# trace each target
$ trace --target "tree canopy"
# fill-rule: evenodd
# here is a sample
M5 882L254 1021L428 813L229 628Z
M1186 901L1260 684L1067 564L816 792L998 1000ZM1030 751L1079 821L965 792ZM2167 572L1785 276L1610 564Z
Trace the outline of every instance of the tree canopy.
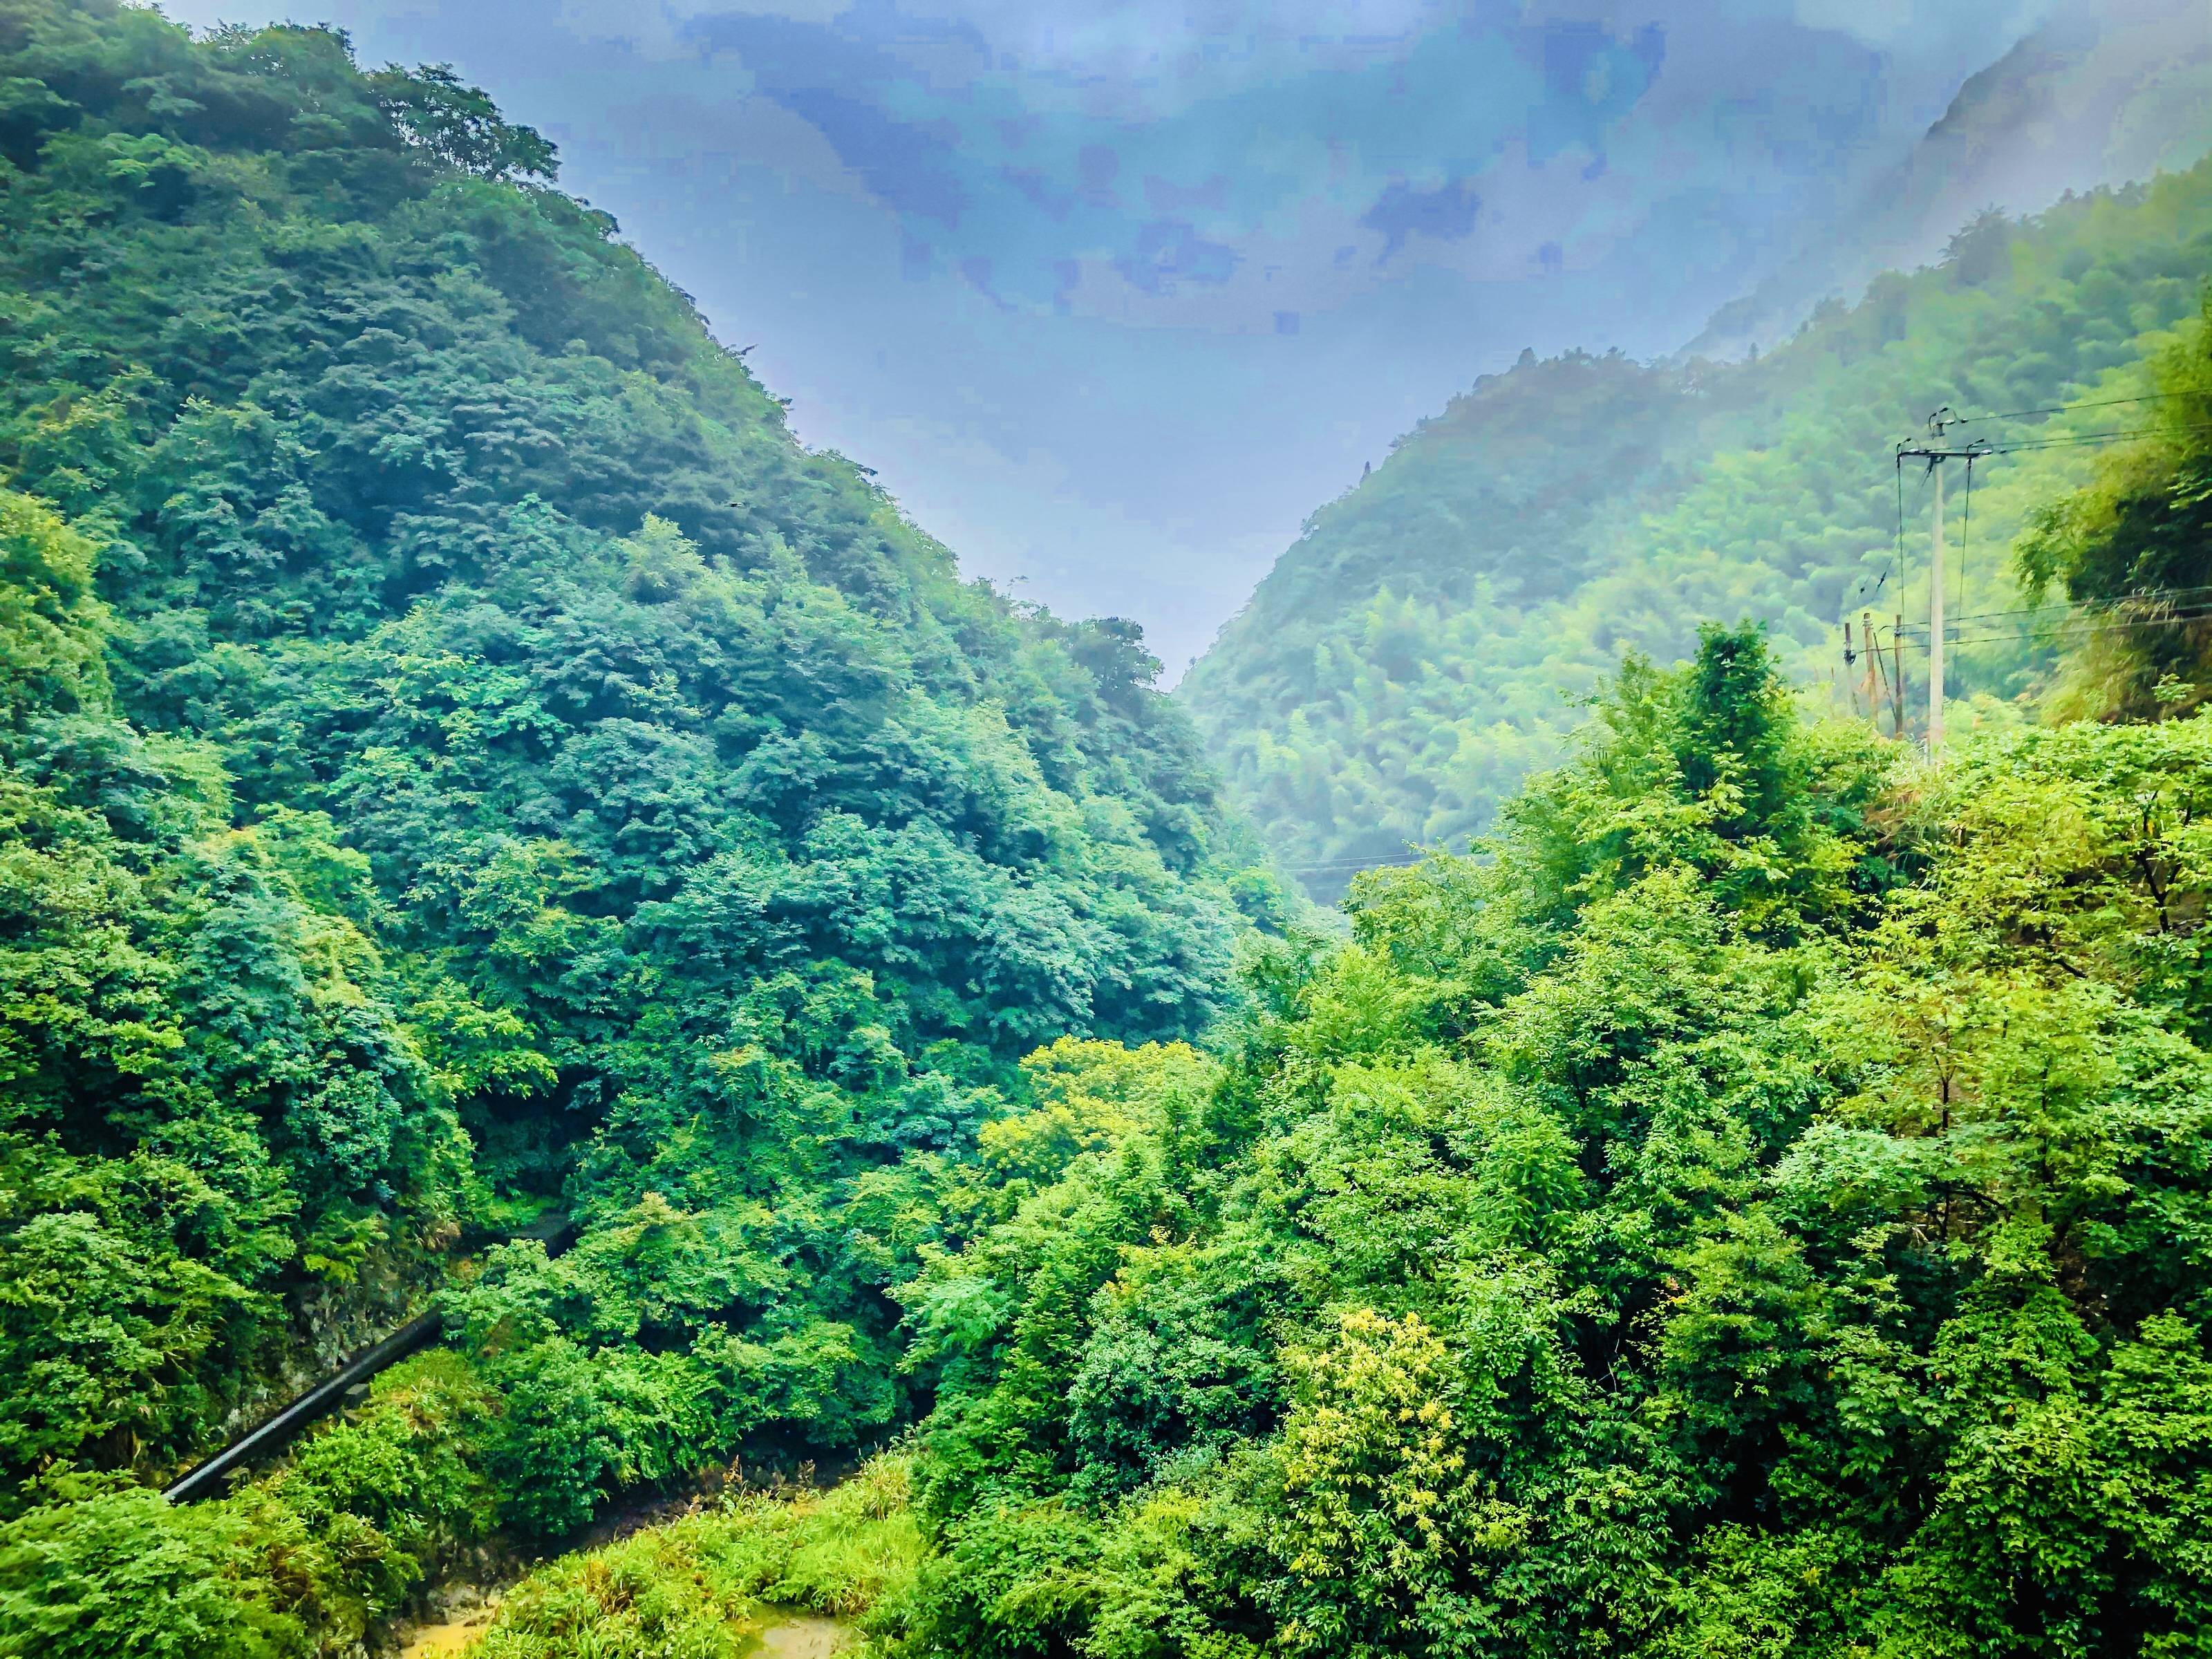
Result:
M837 1445L891 1420L889 1297L933 1224L918 1195L1025 1086L1019 1056L1054 1036L1185 1041L1227 1004L1234 939L1277 906L1132 625L1063 622L972 581L854 465L794 442L781 405L596 211L553 189L555 149L445 69L362 70L336 32L287 27L190 35L150 10L94 0L0 3L0 887L8 915L0 951L0 1469L11 1511L72 1469L167 1469L297 1374L422 1300L456 1249L561 1210L582 1230L567 1262L515 1245L489 1258L461 1315L514 1394L502 1457L532 1525L573 1526L611 1492L784 1423Z
M1807 725L1783 697L1757 631L1707 629L1692 664L1619 676L1565 767L1534 780L1478 854L1360 878L1345 945L1277 946L1231 1050L1199 1073L1163 1055L1103 1140L901 1294L936 1393L912 1476L937 1546L896 1629L914 1654L2144 1655L2193 1652L2212 1623L2212 1448L2203 1246L2212 1198L2198 819L2212 776L2212 722L2069 727L1975 738L1938 775L1856 727Z

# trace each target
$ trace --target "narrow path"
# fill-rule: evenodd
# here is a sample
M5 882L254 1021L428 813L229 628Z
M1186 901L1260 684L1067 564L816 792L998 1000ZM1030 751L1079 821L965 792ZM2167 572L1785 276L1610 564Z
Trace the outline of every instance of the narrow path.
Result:
M849 1623L794 1609L765 1605L757 1610L761 1621L754 1645L747 1651L756 1659L831 1659L854 1645L858 1634ZM485 1632L495 1611L495 1603L488 1603L436 1623L417 1626L400 1654L400 1659L459 1659L471 1642Z
M773 1621L763 1626L759 1634L757 1652L765 1659L828 1659L852 1644L856 1635L852 1626L845 1622L789 1609L769 1608L764 1613Z

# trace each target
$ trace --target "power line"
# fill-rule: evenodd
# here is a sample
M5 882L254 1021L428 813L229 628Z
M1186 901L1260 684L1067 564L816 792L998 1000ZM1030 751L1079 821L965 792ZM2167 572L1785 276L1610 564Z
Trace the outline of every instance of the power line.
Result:
M1994 611L1982 613L1964 613L1952 619L1956 625L2014 617L2031 617L2046 612L2072 613L2075 608L2074 601L2052 601L2043 605ZM2197 596L2212 595L2212 584L2192 586L2146 590L2122 597L2127 600L2159 599L2195 599ZM1903 626L1907 633L1925 632L1925 623L1907 623Z
M1966 566L1971 550L1972 511L1974 455L1966 456L1965 470L1966 477L1965 514L1960 556L1959 585L1959 603L1962 607L1966 589Z
M2096 623L2087 620L2053 623L2045 629L1954 635L1947 634L1946 643L1960 645L2016 641L2047 641L2060 638L2144 628L2166 626L2212 618L2212 605L2201 605L2155 616ZM1916 647L1925 647L1924 628L1894 630L1901 638L1910 635Z
M1971 544L1972 460L1990 456L2029 453L2063 447L2081 447L2163 434L2212 431L2212 422L2175 426L2159 426L2029 440L1958 453L1968 461L1966 535ZM1911 451L1900 447L1894 455L1895 495L1895 524L1893 559L1875 587L1877 597L1888 579L1903 562L1904 508L1902 486L1902 461ZM2166 392L2137 398L2100 400L2014 414L2052 413L2188 395ZM1967 417L1946 416L1947 422L2008 418L1995 415ZM1965 591L1964 550L1962 547L1960 590L1962 603ZM1851 602L1865 591L1863 576Z
M1340 860L1324 864L1281 866L1291 874L1326 874L1349 871L1354 872L1370 868L1389 867L1409 867L1426 861L1425 858L1383 858Z
M1960 423L2016 419L2067 412L2084 409L2111 407L2180 398L2190 394L2179 392L2099 400L2089 400L2057 406L1953 417Z
M1902 466L1903 454L1900 448L1895 459L1897 510L1896 535L1893 562L1877 585L1873 598L1878 598L1888 575L1902 567L1904 520L1902 493Z
M1900 616L1891 629L1892 649L1899 650L1909 632L1927 655L1929 665L1928 745L1931 758L1940 755L1942 744L1945 652L1948 647L2027 641L2047 643L2109 632L2212 619L2212 601L2194 598L2212 589L2176 590L2156 596L2167 607L2159 615L2096 622L2085 616L2045 616L2057 606L2031 606L2008 612L1961 613L1950 623L1943 615L1946 596L1942 462L1963 459L1966 467L1965 513L1958 574L1959 603L1965 603L1971 540L1973 462L1986 456L2021 453L2212 430L2212 422L2027 437L1999 446L1978 439L1956 447L1946 443L1948 428L1954 425L2167 401L2187 394L2171 392L2105 399L1960 417L1946 404L1928 416L1929 438L1918 446L1899 443L1893 451L1896 520L1892 571L1902 568L1904 526L1902 463L1908 455L1923 460L1935 492L1928 623L1908 630ZM1880 662L1880 647L1869 617L1866 647L1874 660ZM2013 629L1987 627L2015 617Z
M1337 873L1382 867L1408 867L1427 862L1431 854L1420 854L1368 859L1349 858L1327 861L1319 864L1277 866L1287 873L1298 875ZM1447 853L1444 856L1466 856Z
M2134 438L2212 430L2212 422L2176 426L2160 426L2027 441L1983 450L1983 454L2006 454L2032 452L2048 448L2123 441Z
M1994 633L1984 630L1976 634L1975 638L2038 638L2051 634L2075 631L2093 631L2107 627L2152 626L2212 613L2212 601L2195 601L2187 605L2149 616L2111 623L2095 623L2089 619L2111 613L2095 611L2051 617L2046 623L2027 618L2010 630ZM1906 623L1892 630L1918 646L1924 646L1929 632L1925 623ZM1945 636L1948 641L1958 643L1969 630L1963 623L1947 626Z

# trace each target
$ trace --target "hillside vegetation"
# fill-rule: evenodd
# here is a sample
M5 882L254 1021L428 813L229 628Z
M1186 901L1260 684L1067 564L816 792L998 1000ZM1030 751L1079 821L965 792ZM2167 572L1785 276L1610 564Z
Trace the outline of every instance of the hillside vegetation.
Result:
M1768 349L1787 338L1825 297L1854 295L1885 270L1911 269L1934 261L1959 226L1992 206L2016 213L2042 208L2067 191L2083 191L2185 169L2212 152L2212 35L2190 0L2125 0L2125 3L2062 9L1958 87L1944 112L1899 161L1867 182L1862 191L1805 225L1793 253L1749 292L1718 309L1685 355L1736 358L1752 343Z
M1981 734L1937 774L1860 727L1803 721L1755 633L1707 629L1693 662L1664 673L1632 666L1607 687L1570 762L1515 797L1483 855L1370 874L1354 884L1349 942L1279 945L1251 969L1252 1006L1216 1055L1092 1052L1074 1137L1000 1174L988 1225L899 1291L934 1405L902 1462L923 1547L917 1568L859 1600L879 1652L917 1656L1637 1656L1638 1659L2116 1659L2200 1653L2212 1622L2212 1002L2205 971L2212 718ZM580 1577L567 1567L501 1623L486 1654L554 1659L531 1607ZM711 1566L664 1582L671 1630L722 1595Z
M2212 1626L2212 622L2157 609L2212 577L2212 321L2196 322L2208 173L1973 230L1941 270L1889 281L1756 367L1694 374L1584 357L1527 365L1465 399L1315 528L1232 637L1280 623L1274 672L1385 692L1361 741L1430 744L1437 794L1408 767L1322 805L1415 799L1486 840L1354 881L1342 934L1301 927L1219 810L1195 734L1127 625L1063 623L970 583L849 464L793 444L778 404L596 214L552 189L550 149L441 70L362 72L328 31L185 32L106 0L0 3L0 1659L338 1659L386 1653L432 1583L548 1555L500 1604L474 1659L744 1659L782 1606L850 1620L882 1659L2184 1659ZM1969 719L1942 767L1800 695L1786 669L1859 581L1887 595L1891 478L1861 464L1910 412L1873 390L1923 367L1954 401L2014 408L2050 386L2161 399L2156 437L2009 459L1976 512L2022 527L2017 577L2106 630L1967 647L1966 715L2047 682L2077 724ZM446 1336L213 1502L170 1505L160 1483L319 1358L434 1303ZM1369 706L1314 695L1313 722L1229 756L1250 769ZM609 1542L611 1510L720 1486L675 1520ZM1992 549L1967 568L1972 604L2013 587ZM1574 410L1587 441L1549 439L1530 409ZM1568 735L1546 676L1591 694ZM1513 538L1464 569L1470 524Z
M1194 735L1127 624L1065 623L972 583L851 464L797 446L777 403L596 212L552 189L553 150L442 70L362 72L336 33L289 27L192 39L149 10L90 0L0 0L0 1514L20 1513L86 1473L170 1471L279 1385L422 1302L454 1254L563 1210L580 1237L557 1267L527 1243L480 1260L463 1319L497 1410L498 1514L517 1527L565 1530L621 1490L781 1431L826 1448L881 1431L902 1410L889 1287L913 1273L980 1123L1031 1098L1019 1057L1056 1036L1188 1039L1226 1004L1234 939L1271 902L1264 878L1242 877Z
M2145 364L2197 311L2212 259L2212 162L2144 186L2069 199L2033 221L1976 220L1933 268L1877 278L1856 306L1826 305L1786 347L1741 364L1656 363L1573 354L1492 375L1406 437L1368 479L1320 512L1180 688L1239 803L1317 894L1338 893L1358 866L1484 831L1522 777L1554 759L1588 696L1625 650L1676 660L1704 617L1765 620L1794 674L1813 683L1841 668L1841 620L1925 615L1929 516L1924 477L1904 474L1902 561L1893 445L1920 435L1929 410L2008 412L2152 391ZM2023 603L2006 548L2038 505L2089 477L2095 445L2008 454L1976 467L1970 536L1959 469L1952 469L1953 617L2009 610ZM1954 695L2010 699L2043 687L2053 657L2032 640L1988 640L1954 653ZM2151 410L2136 404L1953 428L1952 440L2040 441L2138 427ZM1906 675L1918 687L1925 665L1908 647Z

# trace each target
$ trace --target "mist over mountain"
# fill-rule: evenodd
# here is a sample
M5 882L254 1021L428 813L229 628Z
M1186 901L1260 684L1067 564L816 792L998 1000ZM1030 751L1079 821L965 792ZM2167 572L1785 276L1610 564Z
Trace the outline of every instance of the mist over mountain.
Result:
M1951 236L1981 211L2037 212L2067 193L2113 185L2188 167L2212 149L2212 21L2188 0L2128 0L2122 3L2071 9L2039 28L1966 81L1947 110L1902 160L1838 214L1808 226L1797 252L1748 294L1721 308L1684 349L1687 355L1734 358L1753 345L1768 349L1792 332L1819 302L1832 296L1854 297L1881 270L1909 270L1939 257Z
M1896 475L1890 453L1935 407L2008 411L2140 392L2143 359L2198 307L2212 234L2212 165L2148 184L2073 197L2026 222L1981 216L1928 268L1876 277L1854 306L1830 299L1780 348L1738 363L1568 353L1489 376L1405 436L1372 475L1323 508L1180 687L1237 800L1314 892L1334 894L1363 864L1482 832L1524 776L1553 763L1586 696L1626 648L1668 663L1691 648L1700 617L1768 622L1796 673L1829 678L1838 623L1871 604L1889 615L1925 607L1925 478ZM2088 476L2092 450L2057 447L1984 465L1973 504L1971 550L1954 562L1954 611L1991 611L2019 603L2005 548L2042 499ZM2050 655L2019 641L1966 649L1954 660L1953 690L2011 697L2028 689ZM2081 429L2088 416L1983 428L1995 440Z
M567 186L614 217L781 397L802 441L863 459L906 512L980 574L1069 616L1120 615L1139 623L1172 679L1243 602L1312 508L1384 455L1392 439L1522 349L1670 353L1901 161L1967 78L2063 6L2056 0L1662 0L1173 4L1151 0L882 0L862 5L691 0L642 7L591 0L325 0L312 15L347 28L364 62L447 63L561 144ZM289 16L284 0L171 0L170 15L202 25Z

